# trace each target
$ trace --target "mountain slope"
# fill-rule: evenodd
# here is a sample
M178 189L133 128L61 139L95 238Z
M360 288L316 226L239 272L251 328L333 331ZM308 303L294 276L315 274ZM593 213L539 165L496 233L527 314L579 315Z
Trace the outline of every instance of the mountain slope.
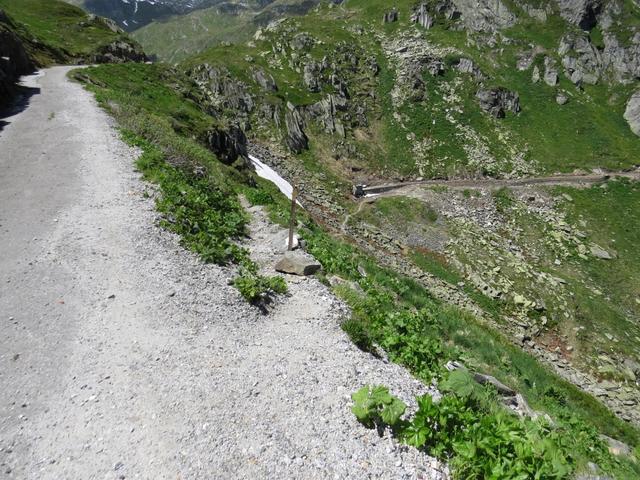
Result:
M184 15L178 15L155 21L137 30L133 34L149 53L154 54L161 60L171 62L180 61L193 54L222 43L239 43L248 41L258 28L282 17L302 15L318 4L319 0L275 0L264 2L240 2L230 1L205 9L200 9Z
M515 342L538 356L572 382L601 397L623 418L640 423L640 390L636 381L640 372L640 262L632 247L638 230L617 221L623 211L632 226L632 213L638 209L637 185L632 182L612 185L605 195L618 200L605 203L600 187L585 191L529 187L500 189L482 179L535 177L563 173L635 169L640 157L640 144L633 114L638 88L640 40L637 3L625 1L600 2L597 10L586 8L587 2L542 1L530 4L486 1L476 8L466 0L431 2L397 1L397 10L390 9L387 2L350 0L341 6L326 5L304 16L279 22L259 30L250 43L214 48L190 58L182 65L205 97L204 108L247 132L251 148L301 187L303 199L327 225L380 252L378 259L426 282L441 300L460 304L462 296L485 312ZM357 204L349 200L352 185L418 180L423 178L443 179L442 185L413 190L404 204L389 198ZM433 213L403 219L403 209L420 211L426 208ZM467 187L449 188L446 179L470 179ZM571 206L576 198L581 198L579 209Z
M34 68L53 64L76 63L103 63L129 61L140 61L146 58L139 45L131 39L110 20L90 15L79 8L58 0L22 0L18 2L10 0L0 0L0 72L0 104L6 104L16 89L12 86L19 76L31 72Z

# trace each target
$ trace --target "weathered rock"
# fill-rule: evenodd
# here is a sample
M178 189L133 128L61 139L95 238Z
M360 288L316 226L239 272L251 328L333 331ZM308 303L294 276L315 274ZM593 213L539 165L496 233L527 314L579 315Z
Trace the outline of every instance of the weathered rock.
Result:
M558 72L555 64L555 60L550 57L545 57L544 62L545 69L544 76L544 80L546 84L553 87L557 85L559 80Z
M568 96L563 92L559 92L556 96L556 100L557 104L562 106L563 105L567 104L569 100Z
M295 50L305 50L310 48L314 46L316 41L314 37L309 34L305 32L303 32L294 36L290 43L290 47Z
M296 275L303 276L312 275L321 269L321 265L311 257L308 256L298 251L287 251L275 266L276 271Z
M227 128L217 128L210 130L207 136L207 143L210 150L214 152L220 161L228 165L232 164L239 158L248 159L247 148L247 139L243 130L237 125L232 125Z
M481 108L497 118L504 118L507 111L514 113L518 113L520 110L519 97L517 93L501 88L495 88L493 89L482 89L477 92L476 97L479 101Z
M95 63L115 63L138 62L142 62L147 61L147 58L140 46L130 41L119 40L102 47L99 49L97 54L93 55L91 61Z
M415 8L411 16L411 22L419 25L424 28L429 29L433 26L434 22L434 18L430 15L426 4L422 3L421 5Z
M571 33L564 36L561 40L558 52L562 59L562 64L565 70L565 74L573 83L578 85L582 83L593 84L597 83L604 70L602 55L590 42L588 36L575 34Z
M640 90L636 90L638 91L634 92L627 103L626 109L624 115L624 119L626 120L634 134L640 136Z
M481 70L475 64L471 59L465 58L461 58L456 65L455 68L462 73L466 73L470 74L477 80L482 80L484 77Z
M264 90L273 92L277 92L278 88L276 83L272 75L266 72L263 69L259 68L253 72L253 77L257 84Z
M632 451L630 447L625 443L607 436L605 435L600 435L600 439L604 441L607 445L611 454L617 456L627 456L631 455Z
M492 32L513 26L516 22L516 17L505 5L501 0L452 0L456 11L460 12L462 21L468 30L476 32Z
M287 103L287 110L285 114L285 123L287 130L287 135L286 142L288 147L295 153L299 153L308 148L308 138L303 130L304 124L302 117L295 107L291 103Z
M390 23L397 22L398 20L398 12L396 8L394 8L394 9L384 14L383 19L383 23Z
M306 87L312 92L319 92L321 89L321 79L319 75L321 70L320 65L312 60L304 66L303 81Z
M607 251L605 250L601 247L593 243L590 247L590 251L593 256L600 259L609 260L611 260L615 257Z
M507 396L515 396L516 392L509 387L503 384L493 376L483 374L479 373L475 373L473 376L475 381L482 385L488 384L493 386L497 391L500 395Z
M602 0L556 0L560 7L560 12L562 17L569 22L579 27L584 30L590 30L596 26L598 13L601 11L602 5Z
M536 84L537 83L540 81L540 71L538 66L537 65L533 68L532 75L532 83Z
M255 104L251 95L248 91L248 87L242 82L234 78L226 68L211 66L205 63L194 68L189 74L207 97L211 108L215 111L230 110L241 113L249 113L254 110Z

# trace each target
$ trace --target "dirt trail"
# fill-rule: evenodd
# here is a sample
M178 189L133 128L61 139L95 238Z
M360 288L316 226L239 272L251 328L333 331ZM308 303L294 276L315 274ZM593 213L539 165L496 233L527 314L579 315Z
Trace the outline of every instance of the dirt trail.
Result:
M465 188L472 189L476 188L495 189L505 187L548 186L573 185L591 185L604 182L612 178L627 178L636 181L640 180L640 167L633 170L614 172L607 172L584 174L565 174L543 177L536 177L509 179L493 179L489 178L475 179L443 180L427 180L389 184L373 185L365 187L364 191L366 195L387 196L402 196L421 188L431 187Z
M98 108L91 95L65 78L68 68L57 67L36 80L41 89L27 109L10 119L0 138L0 478L25 479L97 478L183 479L276 478L445 478L438 462L361 427L350 412L350 394L365 383L384 383L409 403L413 395L428 391L401 368L359 351L341 330L338 323L349 312L324 286L314 279L289 278L291 295L281 299L267 316L246 304L228 283L235 271L205 264L181 247L176 236L157 228L152 191L132 168L136 152L121 142L108 116ZM280 247L274 243L281 233L256 209L249 246L263 267L269 271Z

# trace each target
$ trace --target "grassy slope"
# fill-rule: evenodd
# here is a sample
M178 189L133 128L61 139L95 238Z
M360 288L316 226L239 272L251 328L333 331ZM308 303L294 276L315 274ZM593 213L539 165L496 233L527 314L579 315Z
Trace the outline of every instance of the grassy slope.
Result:
M394 353L396 359L412 368L417 376L425 379L434 372L438 372L449 357L460 359L470 366L491 373L522 391L535 408L544 409L560 421L570 438L578 438L582 422L572 426L572 417L596 426L600 431L635 445L638 441L638 432L613 417L601 404L555 376L533 359L469 316L435 301L419 286L412 281L380 268L370 259L348 246L332 240L302 215L311 252L322 261L327 273L334 273L359 282L368 294L364 299L343 290L345 296L355 309L355 321L363 323L379 341L388 341L389 328L402 333L401 325L395 325L396 313L427 308L430 314L429 326L424 326L443 345L440 353L433 357L433 370L420 370L421 363L412 363L426 353L413 339ZM275 218L287 223L286 201L268 185L259 181L260 190L247 189L238 173L216 161L215 157L191 139L213 122L189 97L195 95L189 81L162 65L132 65L91 67L78 73L91 78L98 100L115 114L123 126L153 145L152 156L161 155L172 164L191 167L200 166L206 168L204 177L180 176L180 182L189 182L178 189L186 191L203 187L202 178L207 179L213 192L219 189L229 193L229 188L240 189L254 202L271 204ZM605 470L613 473L619 478L633 478L637 473L633 464L607 457L598 445L598 461ZM573 461L577 469L591 458L586 445L578 443ZM402 201L390 201L382 205L382 211L396 212L408 206ZM142 165L151 178L168 175L154 159L151 170ZM391 322L380 331L380 324L371 324L373 310ZM414 218L432 221L435 216L427 209L416 209ZM369 276L364 280L357 271L358 264L364 266ZM234 202L230 208L235 212L237 207Z
M252 23L254 13L246 13L238 15L229 15L219 14L217 7L196 11L186 15L155 22L135 31L132 36L142 44L148 53L157 55L161 60L168 62L175 62L183 60L190 55L225 41L232 42L242 42L248 40L255 31L255 27Z
M79 8L59 0L0 0L0 8L6 11L19 25L18 33L28 42L27 47L30 54L40 65L47 65L53 63L58 63L85 58L96 52L99 47L125 37L125 35L112 32L108 27L101 22L88 22L86 12Z

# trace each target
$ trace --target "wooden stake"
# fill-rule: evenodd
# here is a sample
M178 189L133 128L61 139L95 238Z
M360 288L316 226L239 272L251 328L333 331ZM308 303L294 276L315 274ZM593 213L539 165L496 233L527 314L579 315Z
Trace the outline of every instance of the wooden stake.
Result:
M294 230L296 223L295 216L296 218L296 210L298 191L297 187L294 186L293 189L291 203L291 209L290 220L289 233L288 250L291 251L293 250Z

